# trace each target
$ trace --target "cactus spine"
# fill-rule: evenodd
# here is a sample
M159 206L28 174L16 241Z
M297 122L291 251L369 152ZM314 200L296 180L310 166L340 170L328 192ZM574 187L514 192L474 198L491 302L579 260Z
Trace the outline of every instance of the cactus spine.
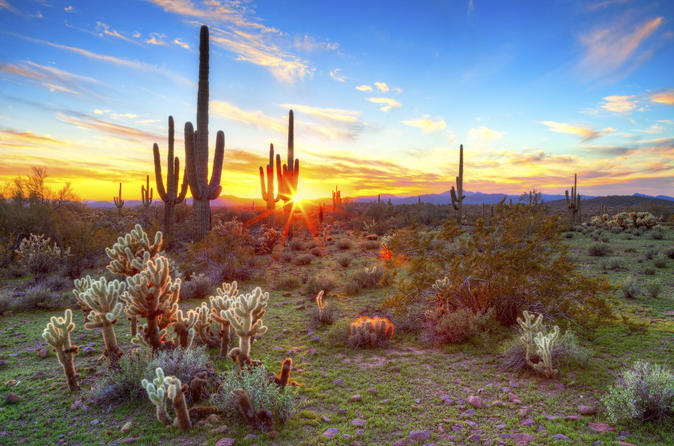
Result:
M193 197L194 239L198 241L206 237L211 225L211 216L210 201L218 197L222 189L220 183L224 152L225 140L223 131L217 131L216 145L210 182L208 180L208 160L209 156L208 143L209 67L209 36L208 27L202 25L200 33L200 49L198 94L197 109L197 131L194 132L192 122L185 123L185 146L188 184Z
M124 201L122 198L122 184L120 181L119 186L119 192L118 196L113 196L113 199L114 203L118 210L118 215L121 216L122 214L122 209L124 206Z
M141 198L143 207L147 210L150 206L153 200L153 189L149 187L149 175L146 176L146 186L141 185Z
M565 190L565 198L567 206L570 214L571 224L580 223L581 219L580 209L581 207L581 196L577 190L577 174L574 174L574 184L571 189L571 193L567 190Z
M280 199L284 201L284 216L286 219L286 225L289 229L288 233L292 234L292 220L291 222L293 203L293 195L297 194L299 173L299 160L294 157L294 117L293 110L289 110L288 138L288 149L287 162L281 166L280 154L276 154L276 161L277 181L279 190L278 193Z
M273 144L270 144L269 155L269 162L266 167L266 172L267 180L265 186L265 173L262 166L259 167L260 180L261 184L261 195L267 206L267 212L269 212L268 221L268 226L273 228L274 220L273 211L277 202L281 199L279 192L278 190L275 198L274 195L274 149Z
M76 391L80 389L77 380L77 376L74 366L74 355L78 353L78 347L71 344L70 334L76 326L72 321L72 310L66 309L63 317L52 316L49 322L43 332L42 336L48 344L52 346L57 355L58 360L64 371L68 387L70 391Z
M460 145L460 155L459 170L459 174L456 178L456 191L453 185L450 192L451 196L452 205L456 212L457 222L458 225L461 226L462 220L462 203L465 197L463 194L463 145Z
M172 116L169 116L169 131L167 173L166 187L164 187L158 143L153 144L153 151L156 185L158 194L164 203L164 214L163 231L168 237L171 232L173 224L175 207L178 204L182 203L185 198L188 186L186 168L184 168L182 184L178 193L178 185L180 174L180 165L179 158L174 156L174 121Z

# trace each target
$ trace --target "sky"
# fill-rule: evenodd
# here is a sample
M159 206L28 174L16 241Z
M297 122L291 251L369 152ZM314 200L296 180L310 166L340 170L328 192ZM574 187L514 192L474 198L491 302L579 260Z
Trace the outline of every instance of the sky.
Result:
M579 193L590 195L629 194L674 195L674 4L670 0L425 1L324 1L122 0L110 1L0 0L0 184L30 173L31 166L47 166L49 186L57 190L69 181L78 197L88 200L111 200L122 181L124 199L137 200L148 173L154 182L152 144L158 143L165 176L169 114L176 122L176 154L184 165L183 129L186 121L196 122L199 29L202 23L210 28L210 156L214 151L216 130L224 130L226 145L222 178L223 196L260 197L259 166L266 164L270 142L286 160L288 109L295 110L295 156L300 159L300 196L309 198L326 197L337 185L344 196L383 194L414 195L449 191L458 173L459 145L464 144L464 191L519 193L531 190L562 194L578 173Z

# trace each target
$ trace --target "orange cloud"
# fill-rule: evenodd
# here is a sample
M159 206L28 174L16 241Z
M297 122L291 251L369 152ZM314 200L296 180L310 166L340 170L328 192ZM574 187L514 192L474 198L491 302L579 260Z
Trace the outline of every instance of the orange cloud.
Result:
M618 113L626 113L630 112L636 108L639 101L637 100L633 100L634 96L626 96L614 95L612 96L608 96L603 98L605 102L600 106L605 110Z
M93 86L102 84L100 82L90 77L78 75L61 70L54 67L41 65L30 61L27 61L21 64L5 64L0 62L0 71L8 74L26 79L36 83L52 91L58 91L74 95L79 95L83 93L91 95Z
M616 130L612 128L608 128L596 131L588 127L569 124L551 121L542 121L541 124L546 125L549 129L551 131L559 133L573 134L581 137L583 141L589 141Z
M661 92L652 93L650 96L651 101L657 103L668 105L674 105L674 89L668 89L670 90L659 91Z

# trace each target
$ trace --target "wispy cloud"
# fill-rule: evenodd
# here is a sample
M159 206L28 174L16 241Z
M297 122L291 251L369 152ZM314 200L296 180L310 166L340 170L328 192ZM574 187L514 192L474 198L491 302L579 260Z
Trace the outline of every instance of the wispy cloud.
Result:
M432 119L425 115L423 118L408 120L401 121L403 124L421 129L422 132L426 134L430 134L446 129L446 124L443 118L436 119Z
M373 88L371 86L367 85L359 85L361 86L356 86L355 89L362 92L372 92L373 90Z
M384 82L374 82L374 84L381 92L386 93L390 90L389 86Z
M674 105L674 89L668 89L670 90L665 90L653 93L650 96L651 101L657 103L668 105Z
M17 14L21 15L20 11L19 11L10 4L5 0L0 0L0 10L4 9L9 11L15 14Z
M574 125L566 123L550 121L542 121L541 124L547 126L550 131L575 135L581 137L583 141L589 141L614 131L616 130L612 128L608 128L600 130L594 130L589 127L585 126Z
M152 45L167 46L168 46L168 43L162 39L166 38L166 36L162 34L156 33L151 33L150 35L151 37L144 42Z
M74 7L73 9L72 5L70 5L66 7L65 6L64 11L66 12L73 13L74 11Z
M343 74L341 74L341 69L337 68L336 69L332 71L331 70L329 74L332 79L342 83L345 82L345 78Z
M472 141L476 143L485 143L499 139L503 137L503 133L498 131L492 130L485 126L479 126L481 127L471 128L468 132L467 137L469 141Z
M116 30L110 28L107 24L97 21L97 30L100 36L104 36L103 35L120 39L132 43L137 44L139 43L132 39L125 36Z
M592 77L599 77L613 74L623 68L637 56L642 62L649 57L649 53L638 51L644 42L659 28L663 21L663 17L657 17L636 25L626 26L623 20L607 26L597 28L586 34L580 36L580 42L586 48L578 66L581 72Z
M174 44L179 46L187 50L190 50L190 45L177 38L173 40L173 42Z
M80 95L83 93L94 94L91 86L100 85L100 82L92 78L71 73L52 67L42 65L29 61L19 64L5 64L0 62L0 73L6 73L26 79L37 83L43 87L48 89L52 92L57 91L74 95Z
M354 124L360 122L359 117L360 113L359 111L331 108L326 108L297 104L281 104L280 106L286 109L292 109L300 113L316 117L323 120L341 122L350 124Z
M80 128L93 130L118 138L130 141L145 143L161 140L165 137L160 135L147 132L139 129L110 122L85 114L68 114L59 112L57 115L61 121L71 124Z
M68 142L54 138L48 135L39 135L29 131L20 132L8 129L4 130L0 130L0 146L17 147L41 147L47 145L64 145Z
M384 104L380 108L381 111L387 112L394 108L399 108L403 105L394 99L382 97L370 97L365 99L368 101L377 104Z
M605 110L618 113L628 113L637 108L639 101L635 99L635 95L627 96L613 95L615 96L608 96L603 98L604 102L601 106Z
M313 37L307 34L303 36L296 36L294 40L294 47L309 52L320 50L337 50L340 45L334 42L324 41L320 41Z
M614 5L621 4L625 4L631 0L598 0L600 1L589 2L586 7L587 11L592 12L606 8Z

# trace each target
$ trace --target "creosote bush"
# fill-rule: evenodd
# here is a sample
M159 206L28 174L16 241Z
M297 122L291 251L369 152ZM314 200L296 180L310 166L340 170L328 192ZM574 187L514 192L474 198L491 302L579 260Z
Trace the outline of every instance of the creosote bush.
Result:
M612 251L609 245L602 243L598 243L588 246L588 255L598 257L603 257L611 253Z
M301 254L294 257L293 264L298 265L307 265L311 263L314 257L310 254Z
M323 289L326 294L338 287L337 279L331 271L327 270L323 270L309 278L304 287L304 291L312 298Z
M626 278L623 282L621 286L621 290L624 298L633 299L637 297L642 292L639 286L638 281L634 276L631 276Z
M450 312L435 311L429 310L426 314L428 326L426 333L429 340L435 343L441 344L460 343L464 342L486 331L490 328L498 325L494 318L495 308L489 308L485 310L476 312L466 307L462 307Z
M353 259L352 255L346 254L342 254L344 255L338 255L336 259L337 261L342 267L347 268L351 263Z
M614 384L610 387L602 399L608 419L612 422L634 419L644 421L659 420L672 413L674 409L674 374L666 367L644 361L637 361L631 367L622 371Z
M198 371L206 370L209 361L209 357L206 351L206 346L199 346L186 349L179 347L173 349L158 351L149 363L146 368L145 378L149 380L154 376L154 372L158 366L165 372L166 376L175 376L183 382L189 383Z
M656 298L658 297L662 289L662 283L660 280L655 279L647 281L645 285L647 293L649 297Z
M342 238L337 241L336 245L338 249L343 250L348 250L352 249L353 245L353 243L347 238Z
M362 289L375 288L379 286L381 280L384 275L384 269L373 265L370 269L366 267L357 270L350 275L344 286L344 290L346 294L353 295L357 293Z

